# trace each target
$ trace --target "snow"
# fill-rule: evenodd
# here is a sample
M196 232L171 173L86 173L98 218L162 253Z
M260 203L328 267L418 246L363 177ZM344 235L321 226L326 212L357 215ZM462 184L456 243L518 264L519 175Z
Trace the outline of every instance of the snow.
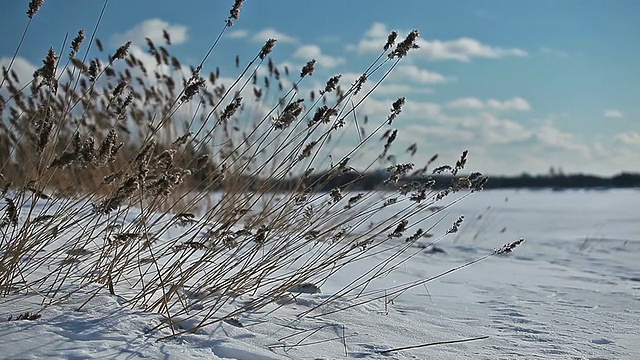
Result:
M87 287L51 304L33 291L13 293L1 299L0 320L27 313L41 315L38 319L3 321L0 327L0 357L10 359L162 358L169 359L327 359L342 358L409 359L435 358L446 359L599 359L640 358L640 347L636 344L640 330L640 214L638 190L564 191L492 190L474 194L441 213L448 215L432 232L442 234L460 214L466 217L459 233L449 235L437 244L445 253L410 248L417 256L396 260L380 270L384 275L367 284L358 298L353 293L336 297L344 286L387 259L389 254L380 253L344 267L321 285L319 294L303 287L256 310L246 311L192 333L171 337L163 316L129 305L119 294L125 294L128 289L116 289L114 296L97 285ZM527 241L508 255L491 257L432 281L424 282L396 296L392 296L394 287L424 280L489 254L504 244L521 237ZM394 348L482 336L489 336L483 340L381 353ZM251 294L242 294L227 306L230 310L254 300ZM185 299L194 309L210 306L210 302L198 302L196 294L185 294ZM172 320L186 328L197 324L197 319L182 315Z

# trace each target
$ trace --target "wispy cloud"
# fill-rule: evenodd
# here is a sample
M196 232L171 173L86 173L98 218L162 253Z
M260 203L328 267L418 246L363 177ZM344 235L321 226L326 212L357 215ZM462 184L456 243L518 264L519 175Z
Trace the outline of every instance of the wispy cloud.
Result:
M527 56L527 52L521 49L515 48L508 49L486 45L475 39L469 38L458 38L460 39L447 41L435 40L431 41L420 39L416 42L421 48L417 51L430 60L455 60L464 62L468 62L473 58L500 58L510 56L515 56L520 57Z
M298 40L294 37L288 35L284 33L278 31L273 28L267 28L260 31L253 36L252 40L256 42L264 42L272 38L276 40L281 43L296 43Z
M502 101L495 99L490 99L483 102L483 101L474 97L467 97L454 100L446 104L446 107L453 109L465 109L482 110L486 109L500 111L527 111L531 110L531 106L528 101L520 97L516 97Z
M249 31L244 29L236 29L238 30L234 30L227 32L225 36L229 37L230 38L244 38L248 37L249 33Z
M363 37L357 45L347 47L351 50L355 50L361 53L374 53L381 52L388 36L390 32L385 24L378 22L372 24L370 29L366 31Z
M624 116L624 115L620 110L614 109L608 109L610 110L606 110L603 115L606 118L623 118Z
M460 98L450 102L446 105L448 108L457 109L473 109L480 110L485 108L484 102L474 97L468 97L464 98Z
M442 103L425 101L423 96L404 92L408 98L402 113L394 125L400 132L395 145L396 155L403 155L403 149L416 142L422 155L434 150L451 159L463 149L473 149L471 164L480 171L497 174L510 174L525 171L533 173L545 172L551 166L561 166L567 171L584 171L585 163L598 163L589 171L614 172L629 168L630 161L638 157L633 151L640 145L640 132L621 133L599 144L584 134L559 128L552 121L556 116L551 117L543 123L534 122L506 117L507 110L513 111L526 118L532 106L523 98L515 97L502 100L471 97L461 98ZM373 119L369 126L376 125L377 114L387 114L394 97L380 98L368 98L359 113Z
M332 68L345 63L347 61L341 57L334 57L329 55L323 54L319 46L313 45L305 45L298 48L293 55L297 58L307 61L312 59L316 60L318 65L322 67L328 68Z
M414 65L401 65L395 69L393 74L394 78L408 80L418 83L423 84L432 84L445 83L451 81L452 79L446 77L436 72L429 71L429 70L420 68Z
M424 101L413 101L409 97L401 115L401 121L397 124L403 124L402 118L409 123L408 119L420 119L421 126L428 128L439 135L448 136L458 133L467 141L474 139L476 144L491 145L501 145L521 142L531 139L534 133L533 129L528 129L517 121L499 116L486 110L479 110L461 114L460 112L450 108L450 104L459 105L468 100L467 109L477 106L487 107L487 105L479 100L474 98L459 99L450 103L445 106L437 103ZM370 114L387 113L392 100L367 99L364 109L365 113Z
M516 97L504 101L500 101L495 99L489 99L486 104L488 108L500 111L507 111L511 110L522 111L528 111L532 109L528 101L520 97Z
M19 85L25 85L33 78L33 74L36 69L36 66L24 58L19 56L15 58L15 59L11 68L11 72L15 73L19 81ZM8 69L11 62L11 58L7 57L0 57L0 68L6 68ZM0 80L5 76L0 73ZM4 86L0 91L5 90Z
M403 136L406 137L407 142L423 143L427 143L436 139L450 143L461 143L470 142L475 138L475 134L472 131L464 129L459 129L454 127L441 125L421 125L417 124L415 125L411 125L403 129Z
M615 138L619 141L625 144L630 145L640 146L640 133L638 132L625 132L627 133L622 133L618 134Z
M416 43L421 47L415 51L424 58L434 61L453 60L464 62L469 62L473 58L499 58L511 56L515 56L520 57L529 55L526 51L518 48L504 48L487 45L482 43L478 40L466 37L463 37L458 39L445 41L439 40L428 40L420 38ZM382 51L382 48L385 43L390 31L384 23L376 22L365 33L363 37L356 46L350 47L362 53L374 53Z
M479 129L484 143L492 145L499 144L508 144L520 142L530 139L533 133L518 122L508 119L499 118L492 114L486 113L481 113L478 118L481 121L474 126Z
M143 46L146 42L147 37L155 43L164 43L163 30L166 30L170 36L172 44L180 44L186 42L188 38L188 30L186 26L177 24L172 24L157 18L146 20L123 33L119 33L112 36L110 40L111 46L118 47L131 40L134 45Z
M546 124L536 130L535 135L536 137L542 145L549 149L553 149L571 152L581 155L583 159L591 159L591 150L587 145L576 140L576 138L574 134L562 131L558 129L551 124Z

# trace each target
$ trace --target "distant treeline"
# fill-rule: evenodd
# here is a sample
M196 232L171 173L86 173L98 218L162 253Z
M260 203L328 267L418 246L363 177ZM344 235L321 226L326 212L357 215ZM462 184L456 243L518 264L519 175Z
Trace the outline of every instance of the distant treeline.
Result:
M622 173L611 177L605 177L581 174L568 175L562 174L533 175L525 174L517 176L489 176L484 189L523 188L553 189L600 188L640 188L640 173ZM325 174L312 175L308 180L309 183L323 184L323 190L330 190L337 187L348 187L355 190L368 190L388 188L395 188L414 181L422 182L434 179L436 188L445 188L454 182L454 177L449 175L415 176L409 176L402 178L396 183L385 182L390 174L384 171L362 174L358 174L354 172L344 174L340 176L329 176ZM294 184L280 184L286 187Z
M560 189L583 188L640 188L640 173L621 173L611 177L602 177L598 176L581 174L565 175L538 175L534 176L526 174L518 176L490 176L485 186L488 189L511 188L545 188Z

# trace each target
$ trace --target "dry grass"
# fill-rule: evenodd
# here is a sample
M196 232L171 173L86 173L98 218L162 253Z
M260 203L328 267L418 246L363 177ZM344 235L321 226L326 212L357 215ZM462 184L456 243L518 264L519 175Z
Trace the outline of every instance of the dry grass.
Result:
M225 32L239 18L242 1L236 1L222 30L199 65L188 68L170 53L170 34L165 32L165 45L148 41L148 49L156 61L157 69L147 69L142 61L128 53L130 42L99 60L79 56L85 47L103 47L99 39L88 45L82 29L71 43L68 57L49 50L33 78L23 88L11 67L3 69L1 86L10 96L0 99L3 112L0 130L0 165L4 202L0 224L0 292L4 295L23 291L40 293L45 304L61 300L84 288L121 295L129 304L164 314L176 334L234 318L238 314L263 307L303 284L320 284L345 265L387 251L389 258L325 301L355 293L362 294L370 282L429 232L414 225L439 213L426 210L453 193L480 190L486 179L478 173L459 179L444 190L434 190L431 177L387 191L414 169L413 163L391 164L393 143L401 134L391 126L402 111L404 97L390 104L390 114L377 114L381 122L365 135L354 116L374 90L415 46L416 30L396 45L397 32L391 33L380 54L353 84L341 84L339 75L329 78L325 86L306 97L298 91L314 70L315 60L310 60L297 74L293 69L277 68L269 58L277 40L269 40L243 68L232 83L222 83L219 69L204 76L204 69L215 67L206 61ZM351 182L323 191L346 173L357 179L370 169L387 166L388 178L378 191L358 191ZM348 156L326 163L333 143L349 134L358 138ZM357 169L353 166L364 150L378 147L380 158ZM466 165L466 151L456 165L439 167L434 171L457 173ZM198 319L194 326L181 330L174 319ZM43 3L32 0L28 10L29 23ZM249 298L241 306L225 307L241 295ZM376 78L371 92L361 93L364 83ZM447 233L455 232L463 219L458 220ZM392 291L395 297L413 283Z

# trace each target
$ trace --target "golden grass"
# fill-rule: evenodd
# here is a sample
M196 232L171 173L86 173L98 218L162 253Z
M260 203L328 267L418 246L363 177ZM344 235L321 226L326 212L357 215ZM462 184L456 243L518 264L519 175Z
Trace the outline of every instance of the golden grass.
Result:
M160 70L147 69L142 61L129 53L130 41L102 59L80 59L86 33L80 29L66 58L49 49L42 66L23 88L11 66L3 69L2 87L10 95L0 100L3 112L0 133L0 170L4 201L0 223L0 293L5 294L35 290L47 303L62 300L81 288L120 294L129 304L164 314L172 325L174 317L199 319L196 327L181 330L171 325L177 334L220 321L228 321L240 313L265 306L302 284L319 284L348 264L388 250L390 259L396 259L429 232L415 225L436 215L427 209L453 192L481 189L486 179L478 172L459 180L444 190L434 190L431 177L395 188L395 184L415 168L412 163L390 163L392 147L400 132L390 127L401 112L406 99L400 97L367 136L354 117L369 96L414 46L419 33L415 30L396 46L397 33L393 31L370 67L352 84L340 84L340 74L328 79L325 86L306 97L297 90L314 71L315 60L310 60L294 78L287 67L278 70L269 57L277 41L270 38L231 84L221 82L218 68L204 76L208 58L227 29L239 18L242 1L235 1L227 21L200 64L188 68L169 52L170 36L165 30L165 44L146 43ZM388 179L375 191L357 191L353 181L324 190L347 173L357 180L375 166L387 167ZM358 138L348 156L325 163L334 142L355 129ZM329 299L364 290L368 281L382 275L385 262ZM371 146L380 148L380 157L356 170L354 159ZM435 169L457 174L466 164L466 151L456 165ZM241 295L251 296L244 306L230 310L225 306ZM28 9L29 25L43 3L32 0ZM360 94L365 82L378 78L369 93ZM263 67L267 66L262 88L258 82ZM96 38L95 45L103 52L102 43ZM382 132L382 144L374 143ZM449 232L461 225L462 217Z

